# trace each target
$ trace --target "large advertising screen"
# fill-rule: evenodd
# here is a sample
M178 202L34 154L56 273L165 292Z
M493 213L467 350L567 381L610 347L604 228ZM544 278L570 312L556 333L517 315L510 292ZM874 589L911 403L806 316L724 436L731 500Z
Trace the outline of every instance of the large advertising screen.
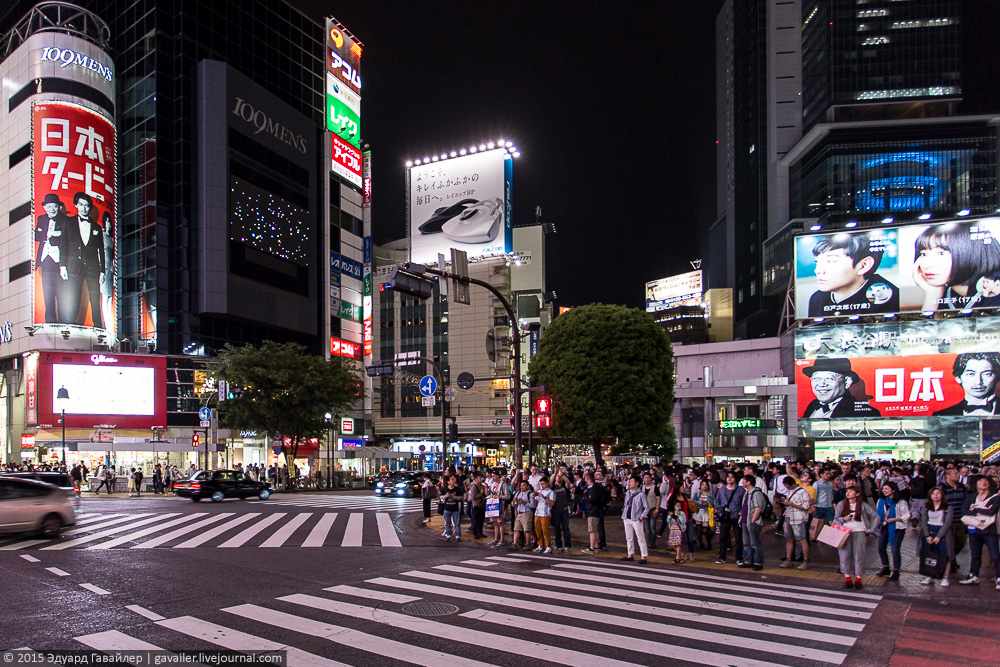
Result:
M982 219L800 236L795 239L796 318L806 318L1000 307L1000 217Z
M72 428L147 428L166 426L166 357L150 355L125 355L110 353L80 353L42 352L38 361L37 400L38 427L53 428L59 425L61 410L65 407L66 425ZM68 396L65 406L61 406L58 400L58 392L64 387Z
M33 324L70 324L106 330L114 334L116 327L115 197L116 171L115 127L108 118L78 105L62 102L34 103L32 111L32 198L36 219L33 237Z
M698 270L646 283L646 312L652 312L678 306L696 306L701 304L703 292L702 272Z
M512 169L512 159L505 149L495 149L407 168L408 199L408 222L410 242L410 261L417 263L436 262L439 252L450 258L450 247L465 250L469 258L501 254L511 252L513 231L510 213Z
M805 328L795 332L795 371L800 419L928 417L1000 417L996 404L997 381L1000 377L1000 322L989 318Z
M331 170L356 186L361 187L363 183L362 174L362 154L358 149L342 140L335 134L331 134L332 144L332 159Z

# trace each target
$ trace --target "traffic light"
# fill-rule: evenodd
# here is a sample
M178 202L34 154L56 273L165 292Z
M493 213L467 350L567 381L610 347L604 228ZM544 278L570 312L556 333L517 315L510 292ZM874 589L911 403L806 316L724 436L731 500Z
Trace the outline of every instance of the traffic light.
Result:
M200 436L196 431L192 436L192 447L196 448L199 446L200 440Z
M513 433L515 430L515 413L514 406L510 404L509 409L511 416L509 422L511 428Z
M220 380L218 383L218 399L220 403L228 399L228 382Z
M551 415L552 401L550 397L546 396L540 396L535 401L535 428L551 428Z
M401 272L399 267L393 267L388 278L388 282L394 291L414 296L420 299L426 299L431 297L433 293L433 282L411 273Z

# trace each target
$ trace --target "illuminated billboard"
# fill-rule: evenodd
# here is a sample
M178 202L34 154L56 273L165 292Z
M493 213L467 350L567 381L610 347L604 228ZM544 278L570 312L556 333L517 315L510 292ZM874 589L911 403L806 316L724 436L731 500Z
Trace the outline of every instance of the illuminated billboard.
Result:
M356 148L360 148L361 91L360 62L363 46L337 21L331 17L326 20L326 126L328 130Z
M436 262L439 252L449 258L452 247L465 251L469 258L508 253L512 248L511 194L512 158L506 150L499 148L407 168L409 249L409 260L416 263Z
M327 129L356 147L360 148L360 133L361 97L351 90L341 81L328 73L326 101L327 105Z
M795 371L800 419L928 417L1000 417L995 405L997 381L1000 377L1000 321L989 318L804 328L795 332Z
M702 271L698 270L646 283L646 312L652 312L678 306L696 306L701 304L703 292Z
M342 140L335 134L331 134L332 144L332 159L331 170L356 186L362 187L363 182L362 175L362 154L358 149Z
M166 427L166 357L150 355L125 355L114 353L93 353L41 352L37 364L36 396L32 397L37 407L37 424L42 428L58 427L62 408L57 399L59 390L65 388L69 397L65 404L66 426L74 428L141 428Z
M796 317L800 319L905 312L926 312L1000 307L1000 217L972 220L801 236L795 239Z
M111 121L104 116L81 106L65 102L39 102L32 105L32 196L35 220L32 251L33 265L33 321L34 325L67 324L102 329L114 334L116 327L115 196L116 174L115 128Z
M327 72L346 84L356 93L361 95L360 60L362 53L362 44L358 41L334 18L328 17L326 21L326 30Z

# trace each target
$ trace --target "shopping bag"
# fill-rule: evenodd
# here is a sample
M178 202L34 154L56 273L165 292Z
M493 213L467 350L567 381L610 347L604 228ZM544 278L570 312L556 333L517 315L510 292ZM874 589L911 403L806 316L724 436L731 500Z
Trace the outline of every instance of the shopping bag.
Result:
M708 510L708 525L710 528L714 528L716 524L715 519L715 509L713 505L709 505Z
M947 562L947 558L935 549L928 550L923 548L920 553L919 571L920 575L934 579L940 579L944 577Z
M501 501L498 499L487 499L486 503L485 516L487 518L496 518L500 517L501 507Z
M838 549L843 547L849 538L851 533L850 529L844 527L839 525L824 525L820 531L817 540L820 542Z
M817 518L813 518L810 523L809 536L810 541L818 541L818 536L822 530L826 522L822 519Z

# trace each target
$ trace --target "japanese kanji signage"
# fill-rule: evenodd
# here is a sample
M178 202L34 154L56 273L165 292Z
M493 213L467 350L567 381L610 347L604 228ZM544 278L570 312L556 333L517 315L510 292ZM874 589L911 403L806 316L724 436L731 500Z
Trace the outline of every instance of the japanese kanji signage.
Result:
M646 283L646 311L650 312L680 306L695 306L701 304L703 291L702 272L698 270Z
M342 140L335 134L331 134L332 142L332 163L331 168L333 172L341 176L351 183L360 187L362 186L361 163L362 155L358 149Z
M449 256L452 247L466 251L469 258L502 254L511 251L513 234L510 215L511 197L512 159L504 149L495 149L407 168L408 206L408 224L410 240L410 261L417 263L435 263L439 253Z
M361 98L345 84L334 76L327 74L327 129L353 145L360 148L360 132Z
M32 199L36 218L33 237L33 302L34 324L73 324L116 332L115 206L116 160L115 128L109 119L75 104L60 102L41 102L32 106Z
M326 20L326 115L327 129L356 148L360 148L361 91L360 64L362 45L335 19L331 17ZM343 174L334 166L334 171L353 181L349 176Z
M361 92L360 61L362 53L362 46L336 19L329 17L326 22L326 33L327 67L328 73L344 83L360 96Z

